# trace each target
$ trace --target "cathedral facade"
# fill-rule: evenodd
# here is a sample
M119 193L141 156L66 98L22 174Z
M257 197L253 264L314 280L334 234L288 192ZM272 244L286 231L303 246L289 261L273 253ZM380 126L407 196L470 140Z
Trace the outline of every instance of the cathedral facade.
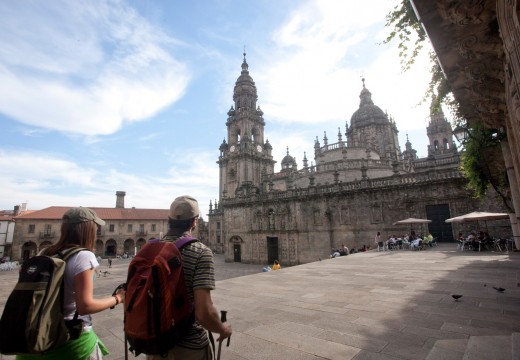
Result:
M429 141L427 158L419 158L408 139L403 152L399 147L397 124L372 101L372 95L363 82L359 107L347 122L343 131L338 127L337 139L330 141L325 133L321 142L317 137L314 143L314 157L310 164L305 153L301 169L289 152L281 161L281 170L276 173L271 144L266 140L264 115L258 104L257 88L249 72L249 67L244 54L241 73L235 84L233 96L234 103L227 115L227 137L219 147L219 199L210 205L208 229L208 244L218 252L224 252L228 261L264 264L277 260L286 265L294 265L313 261L329 256L331 249L345 245L350 248L374 247L374 236L379 231L384 235L405 234L410 228L391 225L396 221L411 217L432 219L427 228L414 230L429 232L440 241L452 241L459 228L444 222L448 218L476 210L503 210L498 201L487 199L484 203L473 198L465 186L466 182L459 168L460 156L453 141L451 127L441 110L431 110L427 133Z

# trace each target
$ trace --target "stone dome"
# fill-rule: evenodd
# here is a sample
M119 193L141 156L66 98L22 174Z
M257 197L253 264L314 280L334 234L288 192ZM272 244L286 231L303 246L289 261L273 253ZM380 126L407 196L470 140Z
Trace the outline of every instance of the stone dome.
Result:
M296 168L297 166L295 158L290 155L289 156L289 151L287 147L287 155L282 159L281 164L282 170L287 169Z
M355 128L370 125L388 124L389 122L388 116L377 106L373 102L371 98L371 94L369 90L365 88L364 79L363 80L363 88L360 94L360 105L358 110L353 113L350 123L352 128L353 126Z

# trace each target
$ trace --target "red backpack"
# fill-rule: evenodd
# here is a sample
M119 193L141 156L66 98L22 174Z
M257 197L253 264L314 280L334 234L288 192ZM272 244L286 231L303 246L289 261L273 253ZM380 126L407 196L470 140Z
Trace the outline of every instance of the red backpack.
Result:
M124 331L132 352L137 356L141 353L163 355L176 345L187 329L194 321L194 305L189 299L185 283L181 252L182 247L198 240L191 237L184 237L174 242L166 242L155 240L148 242L137 254L130 263L128 271L124 317L125 315Z

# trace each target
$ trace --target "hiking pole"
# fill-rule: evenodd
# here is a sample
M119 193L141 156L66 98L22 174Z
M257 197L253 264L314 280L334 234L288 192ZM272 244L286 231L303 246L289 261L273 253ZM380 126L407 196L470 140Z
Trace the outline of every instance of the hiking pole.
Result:
M226 314L227 316L227 311L221 310L221 322L223 323L227 321ZM219 342L218 352L217 356L217 360L220 360L221 350L223 340ZM227 346L229 346L230 338L228 338Z

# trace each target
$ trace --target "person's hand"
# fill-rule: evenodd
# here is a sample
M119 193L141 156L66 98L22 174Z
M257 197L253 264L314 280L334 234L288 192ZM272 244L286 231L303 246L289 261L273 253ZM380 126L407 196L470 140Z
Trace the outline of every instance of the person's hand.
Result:
M116 293L117 297L118 296L120 303L124 303L125 300L126 290L122 288L120 288Z
M217 339L218 342L221 342L232 335L232 328L230 324L226 322L227 323L223 323L223 331L221 332L220 333L218 338Z

